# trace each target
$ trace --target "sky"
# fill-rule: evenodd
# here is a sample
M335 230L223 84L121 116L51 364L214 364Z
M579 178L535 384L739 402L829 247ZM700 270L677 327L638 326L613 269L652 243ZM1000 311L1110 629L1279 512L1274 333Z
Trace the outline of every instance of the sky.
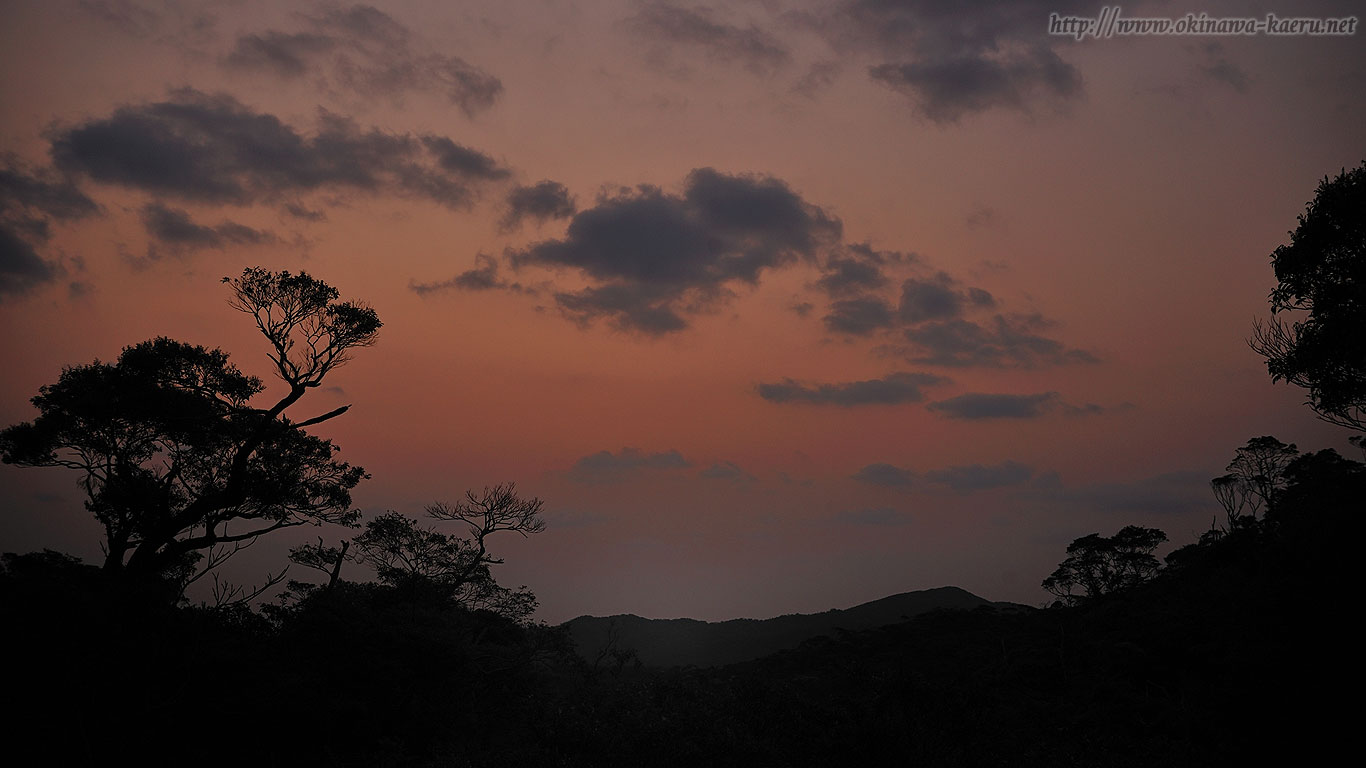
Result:
M0 424L32 419L31 398L68 366L115 358L123 347L160 335L226 350L243 370L269 378L266 343L228 302L221 278L251 266L307 272L375 308L384 323L379 340L290 410L300 419L351 403L350 412L316 429L372 475L353 494L363 513L406 512L504 481L546 502L546 532L491 539L501 584L531 588L546 622L617 613L712 620L824 611L907 591L954 584L990 599L1042 604L1040 586L1072 539L1136 524L1162 528L1176 545L1192 542L1219 511L1208 486L1247 439L1261 435L1353 455L1347 432L1315 420L1300 389L1273 383L1246 341L1275 281L1269 262L1322 179L1366 160L1366 35L1076 38L1047 34L1050 12L1094 16L1101 3L896 0L385 2L374 6L307 2L136 0L0 1ZM0 467L0 551L54 548L99 561L99 533L69 470ZM1353 3L1155 2L1122 6L1128 16L1349 16ZM280 567L291 544L347 536L344 528L282 531L225 566L243 582Z

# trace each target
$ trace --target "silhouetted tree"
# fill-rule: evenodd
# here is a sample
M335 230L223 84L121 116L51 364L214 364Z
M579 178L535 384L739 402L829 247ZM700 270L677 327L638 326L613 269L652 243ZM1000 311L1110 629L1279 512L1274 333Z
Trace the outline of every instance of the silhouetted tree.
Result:
M604 662L610 659L614 665L614 674L619 676L627 663L633 663L638 668L643 665L636 650L628 648L619 647L621 636L621 627L616 617L609 619L607 627L605 640L600 650L594 655L593 662L589 670L590 679L595 678Z
M319 536L318 544L309 544L297 546L291 549L288 556L290 561L301 566L320 571L328 576L328 581L322 588L331 589L339 582L342 567L347 558L350 542L344 540L339 547L327 547ZM297 591L313 588L315 586L291 581L291 588Z
M1268 511L1266 520L1283 532L1285 527L1298 528L1313 533L1319 540L1316 546L1349 549L1356 546L1362 521L1361 511L1366 494L1366 464L1346 459L1330 448L1315 452L1302 454L1285 466L1283 473L1284 488L1279 494L1277 503ZM1353 562L1357 559L1354 551L1348 558Z
M1275 502L1277 495L1285 486L1285 468L1300 454L1295 444L1286 444L1271 436L1262 436L1249 440L1245 446L1237 449L1235 457L1225 469L1229 473L1210 481L1217 500L1226 512L1226 533L1254 524L1259 512L1265 513Z
M488 610L519 621L529 617L536 607L535 597L524 587L512 591L498 585L492 575L491 566L504 562L488 553L487 538L498 531L511 531L526 536L544 531L545 524L539 515L544 503L538 498L522 499L513 483L483 489L479 494L468 490L464 499L453 504L437 503L425 508L430 519L465 523L468 537L441 533L399 513L389 512L368 521L363 532L353 539L355 559L374 568L381 583L400 588L433 587L461 606L471 610ZM305 557L328 562L340 553L334 550L319 552L306 548L298 550Z
M304 429L343 414L349 406L295 422L284 412L348 357L351 350L373 344L381 324L374 310L357 304L338 302L338 290L308 275L248 268L236 279L223 278L232 290L231 306L252 316L269 343L276 374L288 387L287 393L266 410L250 407L251 398L265 390L261 380L238 371L223 352L159 337L124 349L115 363L95 363L65 369L56 383L42 387L33 401L39 417L0 431L0 455L7 464L71 468L79 471L88 509L104 527L105 569L143 576L169 577L183 586L267 533L307 523L355 524L349 491L366 475L362 469L334 459L337 449L330 441L307 434Z
M1292 235L1290 244L1277 247L1271 258L1279 284L1270 294L1273 319L1257 323L1249 345L1267 359L1267 368L1275 381L1285 380L1309 390L1308 403L1323 420L1366 432L1366 345L1361 338L1366 325L1366 161L1361 166L1330 181L1325 177ZM1274 316L1282 310L1308 312L1304 321L1285 322Z
M1161 530L1130 525L1122 529L1112 537L1091 534L1074 540L1067 548L1067 557L1052 574L1042 582L1043 588L1064 603L1073 604L1134 586L1152 578L1160 568L1160 563L1152 552L1168 538Z

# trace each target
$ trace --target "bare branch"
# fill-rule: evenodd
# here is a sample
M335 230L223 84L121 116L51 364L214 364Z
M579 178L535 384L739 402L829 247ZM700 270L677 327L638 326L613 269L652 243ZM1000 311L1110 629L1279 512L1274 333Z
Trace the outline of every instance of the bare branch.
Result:
M347 412L351 406L347 405L333 410L320 416L300 422L292 422L288 425L295 429L299 429L318 424L341 415Z
M216 610L222 610L235 606L249 603L283 581L288 570L288 566L276 574L268 574L264 583L257 587L249 588L220 579L218 573L212 574L213 586L211 594L213 601L211 607Z

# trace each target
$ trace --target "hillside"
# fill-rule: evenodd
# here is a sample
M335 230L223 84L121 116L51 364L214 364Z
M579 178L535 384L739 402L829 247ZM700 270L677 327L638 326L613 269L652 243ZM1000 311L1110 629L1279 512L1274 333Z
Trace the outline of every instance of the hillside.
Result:
M783 650L793 648L811 638L836 635L840 630L854 632L893 624L935 610L968 610L996 604L954 586L898 594L845 609L832 610L817 614L792 614L766 619L738 619L721 622L707 622L690 619L649 619L629 614L606 617L581 616L564 624L579 653L592 664L605 649L635 652L638 659L647 666L715 666L756 659Z
M1366 467L1324 450L1297 459L1267 516L1176 550L1152 580L1069 607L1036 610L993 604L955 588L905 594L827 614L713 623L616 617L617 648L636 643L651 664L688 649L693 661L761 652L760 645L811 632L830 632L761 658L725 666L660 668L586 662L571 649L573 627L520 623L488 611L465 609L421 580L395 585L342 582L264 614L169 605L155 588L54 552L0 557L0 605L12 625L15 665L6 693L22 704L12 724L14 764L88 765L111 743L133 753L177 756L207 765L747 766L1168 766L1319 765L1353 748L1356 709L1340 703L1354 691L1352 609L1356 604ZM288 719L262 723L241 737L203 741L205 724L244 722L263 700L287 706ZM233 677L208 695L185 676L208 659ZM576 629L605 631L612 620L584 618Z

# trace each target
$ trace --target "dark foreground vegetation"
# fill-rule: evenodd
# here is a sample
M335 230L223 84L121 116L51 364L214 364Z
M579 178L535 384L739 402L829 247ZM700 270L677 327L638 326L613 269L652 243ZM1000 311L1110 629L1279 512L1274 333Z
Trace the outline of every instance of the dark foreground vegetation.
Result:
M231 283L234 307L255 318L287 394L264 410L248 404L264 385L229 365L226 354L161 338L126 349L117 361L70 368L34 400L40 416L0 432L0 454L9 464L62 467L79 472L88 508L105 529L105 560L97 567L53 551L3 557L0 604L5 642L6 755L14 765L625 766L747 765L1107 766L1320 764L1338 760L1354 735L1359 689L1355 629L1366 466L1329 450L1306 452L1268 436L1247 441L1212 487L1225 513L1199 540L1156 559L1164 532L1136 526L1077 538L1043 587L1058 598L1050 608L943 610L877 629L815 638L794 649L726 667L643 667L627 646L577 653L566 629L533 624L534 596L496 584L488 541L498 533L539 534L541 500L521 498L510 483L427 508L430 525L392 512L361 522L348 494L365 472L335 459L336 446L305 431L347 409L295 420L286 411L379 332L378 315L309 276L248 270ZM1304 320L1259 325L1252 340L1274 378L1302 386L1320 418L1366 432L1366 169L1365 165L1322 185L1288 245L1276 250L1273 312L1304 312ZM359 529L347 539L295 548L291 560L320 574L316 582L291 581L279 599L257 606L257 591L213 581L212 600L193 604L186 590L262 535L303 524Z
M1115 766L1264 764L1268 756L1322 757L1355 729L1354 610L1366 468L1327 452L1302 456L1289 466L1282 494L1266 517L1175 553L1165 571L1141 585L1071 607L1028 611L942 611L886 628L814 640L795 650L729 667L653 669L610 657L591 664L572 651L563 632L463 608L437 588L343 583L270 614L171 606L101 571L52 553L7 557L0 587L11 650L6 696L22 708L8 724L13 739L50 764L101 764L120 754L141 764L366 765L962 765Z

